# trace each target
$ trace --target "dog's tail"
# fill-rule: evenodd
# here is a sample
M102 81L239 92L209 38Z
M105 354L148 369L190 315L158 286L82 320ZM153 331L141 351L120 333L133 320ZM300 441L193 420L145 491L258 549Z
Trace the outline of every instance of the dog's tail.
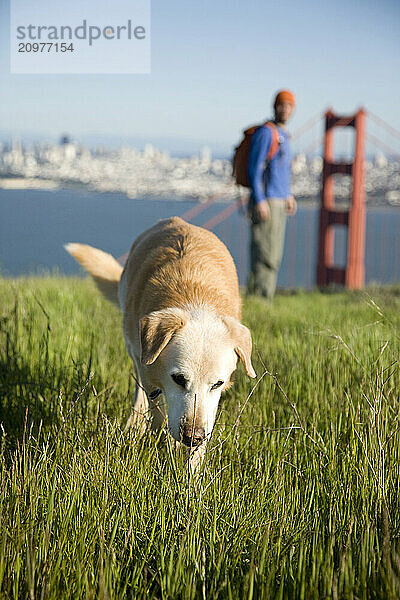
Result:
M118 284L120 280L123 268L111 255L88 245L76 243L69 243L63 246L81 265L93 278L99 289L106 298L119 306L118 295Z

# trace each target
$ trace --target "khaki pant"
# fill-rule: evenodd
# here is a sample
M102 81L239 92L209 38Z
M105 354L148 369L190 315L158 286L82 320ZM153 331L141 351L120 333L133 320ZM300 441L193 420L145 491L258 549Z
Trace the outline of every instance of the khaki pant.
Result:
M281 199L272 198L268 199L270 207L270 219L266 221L257 221L254 215L254 211L250 209L249 214L251 225L250 270L248 281L248 293L262 296L272 301L275 292L278 272L282 258L284 243L286 220L285 200Z

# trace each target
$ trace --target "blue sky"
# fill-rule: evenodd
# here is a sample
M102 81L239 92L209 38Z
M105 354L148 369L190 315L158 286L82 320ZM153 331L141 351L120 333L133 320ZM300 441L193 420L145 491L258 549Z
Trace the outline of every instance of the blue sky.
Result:
M282 1L260 0L204 0L194 3L181 0L153 0L151 27L152 69L150 75L11 75L9 71L9 0L0 0L0 71L1 75L0 140L6 135L57 138L64 130L78 140L148 140L175 151L200 148L204 143L221 152L229 152L240 136L243 127L271 115L271 102L274 92L280 88L290 88L295 92L298 103L291 125L293 131L315 114L329 107L340 113L351 113L360 106L365 106L400 130L400 1L383 0L379 2L347 0L328 1L324 0Z

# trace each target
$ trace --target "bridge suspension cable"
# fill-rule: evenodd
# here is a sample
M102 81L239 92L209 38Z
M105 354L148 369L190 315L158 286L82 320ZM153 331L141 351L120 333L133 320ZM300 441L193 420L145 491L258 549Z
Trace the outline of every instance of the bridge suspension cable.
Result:
M382 119L382 118L370 111L368 111L368 116L377 124L397 138L400 139L400 131L395 128Z
M367 138L370 142L379 147L387 153L397 158L398 159L400 158L400 154L398 151L394 151L394 149L382 141L374 135L368 132L367 137Z
M294 141L302 136L305 132L313 127L317 122L321 120L323 116L322 113L318 112L318 113L308 120L299 128L293 133L291 137L291 141Z

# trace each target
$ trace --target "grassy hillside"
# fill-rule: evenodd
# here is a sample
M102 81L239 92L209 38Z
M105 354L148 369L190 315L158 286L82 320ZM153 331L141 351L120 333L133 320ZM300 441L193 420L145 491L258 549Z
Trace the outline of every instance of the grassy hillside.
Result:
M255 368L259 377L255 385L239 367L233 387L225 394L199 485L185 485L182 453L148 435L144 440L123 432L134 388L131 365L125 351L118 310L101 299L90 280L47 278L0 281L0 598L305 598L400 598L400 465L399 424L400 289L377 290L356 294L302 294L278 297L272 308L253 297L244 302L244 322L253 330Z

